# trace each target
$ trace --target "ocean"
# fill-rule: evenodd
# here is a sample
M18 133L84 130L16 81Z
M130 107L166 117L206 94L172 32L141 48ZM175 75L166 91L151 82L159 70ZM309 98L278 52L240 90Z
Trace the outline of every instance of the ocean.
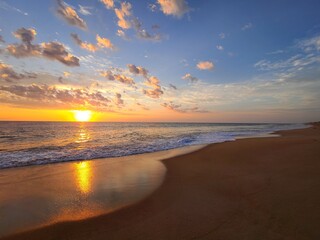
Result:
M24 166L45 164L70 161L117 157L165 150L187 146L214 143L234 140L239 137L247 137L271 133L275 131L300 128L306 127L304 124L261 124L229 123L111 123L89 122L85 123L71 122L0 122L0 168L8 168Z

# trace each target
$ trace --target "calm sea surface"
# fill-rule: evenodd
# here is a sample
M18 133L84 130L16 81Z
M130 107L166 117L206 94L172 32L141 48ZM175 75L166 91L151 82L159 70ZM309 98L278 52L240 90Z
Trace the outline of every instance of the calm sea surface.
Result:
M214 143L233 140L237 137L250 136L269 133L279 130L298 128L304 127L304 124L226 124L194 123L77 123L55 122L0 122L0 168L4 168L60 162L79 160L86 160L100 158L124 156L142 153L159 151L191 145Z

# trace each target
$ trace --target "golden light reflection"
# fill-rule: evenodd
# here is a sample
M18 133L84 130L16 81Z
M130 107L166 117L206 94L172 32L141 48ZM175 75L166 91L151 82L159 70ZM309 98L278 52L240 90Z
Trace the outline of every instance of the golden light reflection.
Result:
M90 140L90 135L88 131L85 127L86 126L80 126L80 128L78 132L79 133L78 137L75 142L78 143L84 143Z
M75 163L75 178L76 184L79 189L82 193L86 194L91 191L92 183L92 169L91 164L89 161L85 161L83 162Z

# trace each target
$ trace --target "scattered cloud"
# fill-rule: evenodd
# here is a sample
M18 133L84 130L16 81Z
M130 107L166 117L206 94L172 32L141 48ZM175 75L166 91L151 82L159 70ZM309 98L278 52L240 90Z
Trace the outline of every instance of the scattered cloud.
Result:
M98 50L96 49L98 49L96 45L90 43L84 42L83 42L77 34L73 33L71 33L71 36L73 40L74 40L77 45L78 45L82 48L87 50L91 52L94 52Z
M133 26L136 31L137 37L144 40L154 41L158 41L162 40L162 36L159 34L150 34L147 30L143 28L141 22L136 18L134 18L132 22L133 24Z
M109 39L101 37L97 34L96 37L97 43L96 45L91 43L89 43L82 41L78 35L74 33L72 33L71 36L77 45L78 45L82 48L87 50L91 52L95 52L101 48L115 49L114 45L113 45Z
M64 71L63 73L64 77L69 78L67 77L71 76L71 73L69 72Z
M198 69L203 70L213 70L214 68L214 64L210 61L200 61L199 63L198 61L197 67Z
M102 92L98 91L91 92L87 89L60 89L54 86L32 84L26 86L20 85L0 86L0 91L6 92L14 97L14 103L24 106L28 103L25 101L31 101L29 104L33 102L35 106L39 106L39 100L43 104L49 106L53 106L56 108L75 108L82 107L98 109L107 107L110 101L109 99L103 96Z
M131 9L132 7L130 3L126 2L121 2L121 9L115 8L115 13L118 19L118 21L117 23L119 27L123 29L127 29L131 28L131 22L126 18L132 15Z
M166 15L171 15L180 18L186 13L190 11L190 9L188 6L187 2L184 0L159 0L157 1L160 6L162 12Z
M250 29L254 26L253 25L252 23L248 23L244 25L243 25L241 29L243 31Z
M4 1L0 1L0 8L4 10L10 11L14 11L26 16L30 15L26 12L22 11L22 10L10 5Z
M86 16L88 15L92 15L91 11L89 11L93 9L93 7L85 6L83 6L79 4L78 7L79 5L79 13L81 13L81 14Z
M152 89L143 89L143 94L152 98L160 98L160 96L164 93L161 88L159 79L153 75L146 80L145 85L154 88Z
M148 7L150 11L155 12L157 9L157 5L155 4L150 3L149 5L148 3Z
M80 60L76 57L67 52L65 46L62 44L58 42L50 42L48 43L41 43L42 52L42 56L52 60L56 60L68 66L80 66L79 61Z
M140 75L144 77L145 78L149 77L148 76L148 70L140 66L136 66L133 64L128 64L127 66L129 70L129 72L134 74L136 75Z
M114 7L114 1L112 0L100 0L100 2L102 2L105 6L107 9L113 9Z
M58 4L58 7L56 11L58 15L64 19L67 23L73 26L75 26L81 29L85 30L87 29L87 25L85 21L78 15L75 9L68 5L63 1L61 0L57 0Z
M189 73L185 74L182 78L183 80L187 80L193 83L197 82L200 80L198 78L193 76Z
M176 104L171 101L167 103L167 102L161 104L161 106L162 106L172 111L179 112L179 113L196 112L207 112L205 111L200 111L198 107L187 108L183 108L181 104Z
M315 51L320 51L320 35L308 39L302 40L298 42L297 46L304 50L306 52Z
M31 28L29 29L21 28L13 33L16 38L20 39L23 42L19 44L11 44L7 46L7 50L9 54L17 58L30 57L43 57L52 60L56 60L68 66L80 66L79 59L68 52L63 44L58 42L52 42L37 44L35 45L31 43L35 38L36 34L36 30Z
M105 48L112 49L112 50L116 48L114 46L108 38L105 38L101 37L97 34L96 36L97 44L100 48Z
M177 87L175 85L171 84L169 84L169 88L174 89L172 90L177 90Z
M108 70L109 71L104 71L100 72L100 75L104 77L108 80L113 81L117 81L130 86L134 85L135 83L133 79L122 74L114 74L112 71Z
M223 33L221 33L218 35L220 39L225 39L226 36L225 33L221 32Z
M0 80L3 80L7 82L15 82L13 81L20 80L26 78L35 78L36 75L35 74L31 74L29 73L25 74L17 73L12 67L8 65L3 63L0 60Z
M118 29L116 35L120 37L125 40L129 40L129 39L125 32L124 31L119 29L119 31Z
M117 93L116 92L115 97L114 101L117 106L120 106L124 104L124 102L122 98L122 95L120 93Z
M217 45L216 48L221 51L225 50L223 49L225 48L221 45Z

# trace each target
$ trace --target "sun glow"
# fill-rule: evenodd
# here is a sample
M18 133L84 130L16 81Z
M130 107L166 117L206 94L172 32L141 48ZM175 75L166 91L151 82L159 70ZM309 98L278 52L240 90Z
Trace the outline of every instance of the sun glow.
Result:
M76 121L81 122L86 122L90 121L92 116L92 112L88 110L77 110L73 111L74 113L74 117Z

